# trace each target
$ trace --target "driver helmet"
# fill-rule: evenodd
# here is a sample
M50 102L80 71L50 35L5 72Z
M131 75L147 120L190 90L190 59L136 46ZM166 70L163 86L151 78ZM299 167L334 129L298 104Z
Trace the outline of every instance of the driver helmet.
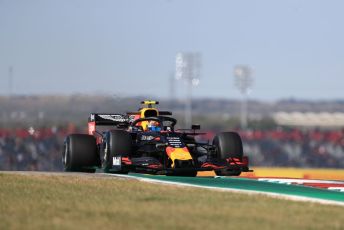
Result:
M159 125L159 122L155 121L149 121L148 126L148 130L151 131L161 131L161 129Z

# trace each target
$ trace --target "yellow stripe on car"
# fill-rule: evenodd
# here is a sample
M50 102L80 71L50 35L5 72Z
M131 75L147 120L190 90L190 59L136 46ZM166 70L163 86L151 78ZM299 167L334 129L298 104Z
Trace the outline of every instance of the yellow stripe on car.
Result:
M169 157L172 161L172 167L173 169L174 165L175 160L192 160L192 159L191 155L186 147L182 148L178 148L168 147L167 146L166 151Z

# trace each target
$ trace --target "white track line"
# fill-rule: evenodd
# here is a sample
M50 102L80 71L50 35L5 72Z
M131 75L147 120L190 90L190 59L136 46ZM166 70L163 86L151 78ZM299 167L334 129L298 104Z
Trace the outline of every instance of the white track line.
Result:
M282 178L280 179L262 178L257 179L260 181L276 183L285 184L297 184L302 185L306 183L323 184L333 184L344 185L344 182L342 181L317 180L303 179L286 179ZM316 185L314 186L309 186L306 184L305 186L316 188L327 189L336 191L340 192L344 192L344 187L337 187L333 186L329 187L317 187Z
M284 183L289 184L293 183L297 184L312 183L330 184L344 184L344 182L340 181L321 180L301 179L289 179L279 178L281 179L275 178L258 178L259 181L263 181L279 183Z
M282 194L267 192L256 191L239 189L229 188L222 188L207 186L196 185L184 183L167 181L163 181L158 179L154 179L138 177L130 175L116 174L112 174L100 173L100 174L113 176L115 177L128 178L135 179L140 181L152 183L157 184L164 184L180 186L187 187L192 187L209 189L219 191L227 191L252 195L258 194L261 195L265 195L270 197L283 199L288 200L307 202L311 202L323 204L328 205L335 205L344 206L344 202L336 201L325 200L321 199L304 197L299 196Z
M344 192L344 187L329 187L326 189L333 190L343 192Z

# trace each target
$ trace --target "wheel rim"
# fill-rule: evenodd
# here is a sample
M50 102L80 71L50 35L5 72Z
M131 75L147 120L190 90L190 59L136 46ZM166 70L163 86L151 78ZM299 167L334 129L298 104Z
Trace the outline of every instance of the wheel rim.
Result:
M213 142L214 147L215 145L215 155L217 158L221 158L221 156L220 152L219 143L217 142L219 142L217 137L216 136Z
M64 145L64 150L63 154L62 161L63 164L65 169L69 169L68 165L69 161L68 146L68 145L66 142Z

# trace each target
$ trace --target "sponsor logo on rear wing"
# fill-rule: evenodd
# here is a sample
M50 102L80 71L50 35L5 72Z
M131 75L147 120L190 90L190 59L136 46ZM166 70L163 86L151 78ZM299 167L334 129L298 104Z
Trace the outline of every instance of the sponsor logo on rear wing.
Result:
M94 122L96 126L97 125L108 125L125 126L129 124L129 118L127 115L117 114L100 114L92 113L89 118L89 122Z

